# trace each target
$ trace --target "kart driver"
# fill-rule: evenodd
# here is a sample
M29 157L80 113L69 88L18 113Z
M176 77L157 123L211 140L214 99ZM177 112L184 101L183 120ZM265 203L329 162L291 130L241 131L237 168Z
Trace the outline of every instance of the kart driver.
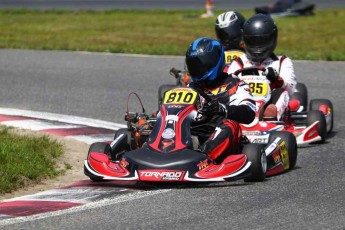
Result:
M200 124L192 124L192 135L198 136L199 141L201 144L201 151L207 154L213 160L217 163L221 162L238 144L241 138L241 129L239 123L249 124L254 120L255 116L256 106L251 94L249 87L246 83L237 78L232 77L223 71L225 65L224 60L224 47L216 40L208 38L199 38L191 44L186 53L185 63L192 80L189 86L205 93L213 100L210 101L202 100L200 113L210 118L206 123Z
M271 17L263 14L256 14L246 21L243 26L243 38L245 53L231 63L227 72L230 74L240 69L248 67L263 67L266 69L264 73L270 82L270 87L272 91L271 98L267 104L263 115L266 117L271 117L279 121L288 105L290 96L295 92L296 80L293 63L292 63L291 59L285 56L277 56L272 52L276 49L278 31L277 27Z
M235 59L243 54L244 54L244 49L242 41L242 29L245 19L243 15L238 12L229 11L219 15L215 23L215 31L217 39L224 47L225 53L225 60L226 64L229 64Z
M238 12L234 11L229 11L221 14L217 17L214 27L216 36L218 41L224 46L224 53L225 63L229 64L235 59L245 53L244 52L242 37L242 27L245 21L244 16ZM183 71L173 68L170 71L171 74L175 76L179 85L185 86L192 81L187 71Z

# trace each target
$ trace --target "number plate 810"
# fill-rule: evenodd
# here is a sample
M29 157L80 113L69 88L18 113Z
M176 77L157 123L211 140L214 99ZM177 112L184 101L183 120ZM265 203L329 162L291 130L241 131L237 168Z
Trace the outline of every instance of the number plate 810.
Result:
M176 88L178 89L173 89L168 91L165 93L163 103L166 104L194 104L198 94L194 91L192 89L186 88Z

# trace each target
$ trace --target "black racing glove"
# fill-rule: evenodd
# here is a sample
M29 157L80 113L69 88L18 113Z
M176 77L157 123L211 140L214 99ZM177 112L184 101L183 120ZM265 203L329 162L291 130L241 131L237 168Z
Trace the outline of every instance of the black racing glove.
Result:
M220 115L226 117L227 117L227 110L225 105L221 103L217 100L213 100L204 105L204 108L199 112L202 114L207 115L205 116Z
M276 68L271 67L267 67L265 71L264 70L264 74L269 81L273 83L277 81L278 80L279 74L275 69Z

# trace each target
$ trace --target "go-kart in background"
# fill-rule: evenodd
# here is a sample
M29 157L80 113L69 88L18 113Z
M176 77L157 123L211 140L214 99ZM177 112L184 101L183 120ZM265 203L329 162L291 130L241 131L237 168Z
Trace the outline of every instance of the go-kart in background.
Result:
M322 229L329 228L342 229L345 225L344 195L345 183L344 159L345 119L341 114L345 113L344 103L345 69L345 62L319 62L295 61L297 78L308 86L309 98L327 98L332 101L335 109L334 132L324 145L317 145L300 149L296 169L278 176L270 178L263 183L248 184L230 183L223 185L178 189L115 205L81 211L9 226L12 229L33 226L37 229L51 228L53 223L61 229L89 229L93 226L102 230L116 225L131 229L140 228L204 228L212 223L217 223L218 228L224 229L230 226L240 229L253 229L261 226L270 229L279 227L287 229L298 228ZM156 110L157 105L157 91L160 84L173 83L174 79L167 72L172 67L183 66L183 57L146 56L92 53L6 50L0 51L0 107L6 107L81 116L122 123L126 106L126 98L129 92L137 91L148 111ZM83 160L86 156L81 154Z

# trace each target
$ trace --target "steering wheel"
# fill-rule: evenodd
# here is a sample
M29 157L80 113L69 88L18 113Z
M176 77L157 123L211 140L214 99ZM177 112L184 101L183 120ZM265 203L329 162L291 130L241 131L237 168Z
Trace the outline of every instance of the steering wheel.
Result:
M262 71L262 72L266 71L266 68L261 66L257 67L248 67L240 69L234 72L233 74L237 76L240 74L245 75L257 75L257 73L255 72Z

